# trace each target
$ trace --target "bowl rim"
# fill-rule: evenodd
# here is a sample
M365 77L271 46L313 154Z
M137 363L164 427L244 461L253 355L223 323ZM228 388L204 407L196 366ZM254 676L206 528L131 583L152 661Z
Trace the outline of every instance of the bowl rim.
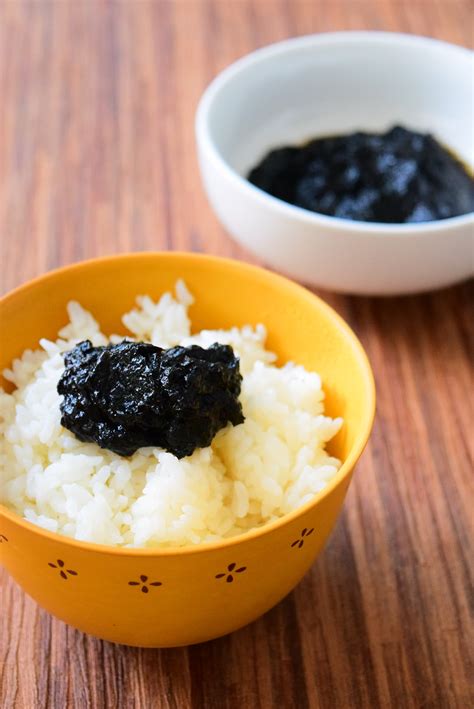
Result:
M438 220L413 224L356 221L317 213L286 202L269 194L251 183L230 166L216 146L209 125L209 118L213 103L221 90L242 72L254 65L273 57L307 48L340 45L373 45L388 44L415 47L431 47L455 55L474 64L474 52L465 47L429 37L404 33L377 31L357 31L326 32L295 37L270 44L253 51L241 57L218 73L205 89L199 101L195 116L195 133L198 146L215 167L231 181L237 189L241 189L249 196L268 208L275 210L284 216L337 231L343 230L354 233L381 234L404 238L408 236L429 234L451 228L462 227L474 223L474 212Z
M303 515L327 496L349 476L362 453L370 436L375 415L375 386L374 377L368 357L361 343L351 328L339 314L321 298L302 286L285 277L264 268L230 258L182 251L165 252L152 251L148 252L131 252L88 259L54 269L27 281L0 297L0 307L17 296L40 284L53 280L58 276L113 262L125 262L147 260L179 261L183 259L199 262L207 262L216 267L228 269L234 273L244 271L269 284L313 303L328 316L331 321L344 335L358 361L365 380L366 396L365 419L350 451L339 470L322 491L314 495L313 499L275 520L231 538L178 547L155 548L123 547L78 540L43 528L27 520L0 502L0 518L5 517L15 524L52 542L61 543L79 550L93 551L125 557L158 557L183 556L232 547L242 542L250 541L275 531Z

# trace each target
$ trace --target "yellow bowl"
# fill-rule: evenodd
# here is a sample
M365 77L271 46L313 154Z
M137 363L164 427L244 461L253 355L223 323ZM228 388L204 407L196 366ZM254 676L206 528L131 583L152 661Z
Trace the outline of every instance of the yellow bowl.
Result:
M80 542L43 530L0 505L0 549L3 563L24 590L49 612L83 631L110 641L139 646L176 646L204 641L230 632L254 620L277 603L297 584L325 543L340 511L354 466L369 437L376 405L372 373L362 346L348 326L329 306L301 287L277 275L243 263L213 257L180 253L146 253L104 258L69 266L39 277L6 295L0 302L1 341L0 370L27 348L36 348L40 337L53 338L66 321L65 303L75 298L97 317L105 333L123 331L119 316L131 308L137 293L156 297L173 286L178 277L183 277L197 299L191 310L193 330L263 322L268 327L268 346L278 353L281 364L290 359L322 374L327 414L343 416L345 425L328 449L344 461L339 473L315 499L276 521L229 540L176 549L125 549Z

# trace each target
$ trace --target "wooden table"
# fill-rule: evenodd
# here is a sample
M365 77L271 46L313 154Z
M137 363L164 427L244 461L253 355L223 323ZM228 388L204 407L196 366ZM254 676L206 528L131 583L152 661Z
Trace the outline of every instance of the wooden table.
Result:
M326 709L381 708L469 709L474 703L469 687L469 546L470 542L469 489L472 478L469 443L472 413L467 397L470 382L468 317L472 302L467 284L431 295L396 299L353 298L322 294L349 321L364 343L374 366L378 390L378 414L372 438L348 496L344 512L326 549L297 589L263 618L233 635L199 646L167 650L142 650L112 645L84 635L54 619L23 594L4 571L1 577L0 700L1 708L149 708L154 707ZM96 0L44 1L0 0L0 255L2 292L57 265L93 256L127 250L192 249L252 260L250 255L232 243L212 213L200 185L194 147L193 116L199 96L211 78L233 60L256 47L293 35L340 29L387 29L431 35L464 45L471 43L472 4L458 0L213 0L100 2Z

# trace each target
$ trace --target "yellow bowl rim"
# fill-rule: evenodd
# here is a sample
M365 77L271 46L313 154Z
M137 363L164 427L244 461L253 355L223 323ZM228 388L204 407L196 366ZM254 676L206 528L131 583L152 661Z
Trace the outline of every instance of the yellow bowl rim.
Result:
M317 302L319 307L346 336L351 343L365 374L367 399L366 418L350 452L340 469L323 490L315 494L312 500L275 520L231 538L181 547L149 548L121 547L77 540L55 532L51 532L26 520L0 503L0 519L2 515L21 527L50 541L59 542L84 551L93 551L127 557L157 557L180 556L233 547L239 543L252 540L270 533L303 515L332 492L350 473L360 457L369 439L375 415L376 401L374 378L369 360L361 343L351 328L337 312L319 297L300 285L283 276L258 266L234 259L205 254L181 251L141 251L102 256L80 261L51 270L32 279L8 292L0 298L0 306L20 293L38 284L52 279L61 274L82 269L92 265L114 261L141 260L148 257L158 257L166 261L183 259L209 262L238 272L244 270L286 291L295 293L306 300Z

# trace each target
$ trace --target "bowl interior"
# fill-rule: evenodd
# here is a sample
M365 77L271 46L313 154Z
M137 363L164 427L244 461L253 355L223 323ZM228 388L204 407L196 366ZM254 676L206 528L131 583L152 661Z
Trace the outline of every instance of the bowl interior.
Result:
M182 254L135 254L91 261L56 271L21 287L0 301L0 322L4 335L0 352L0 371L27 348L37 348L40 337L56 338L58 329L67 322L65 306L70 299L76 299L95 316L105 333L127 333L119 317L132 307L137 294L147 294L156 299L165 290L173 288L177 278L182 277L197 299L190 312L193 330L205 328L226 328L236 325L264 323L268 331L268 347L278 353L280 363L292 360L320 373L326 395L326 412L332 416L344 416L345 425L331 444L330 451L345 460L351 455L358 456L368 436L374 409L373 383L370 367L360 344L346 324L324 303L304 289L278 276L251 266L217 258Z
M329 135L357 130L382 131L398 123L413 129L432 133L472 168L474 134L472 127L474 120L472 73L473 69L472 56L468 50L433 40L388 33L355 33L321 35L282 42L249 55L223 73L210 88L204 102L204 120L211 140L224 160L239 173L245 175L271 148L287 144L297 144L317 135Z

